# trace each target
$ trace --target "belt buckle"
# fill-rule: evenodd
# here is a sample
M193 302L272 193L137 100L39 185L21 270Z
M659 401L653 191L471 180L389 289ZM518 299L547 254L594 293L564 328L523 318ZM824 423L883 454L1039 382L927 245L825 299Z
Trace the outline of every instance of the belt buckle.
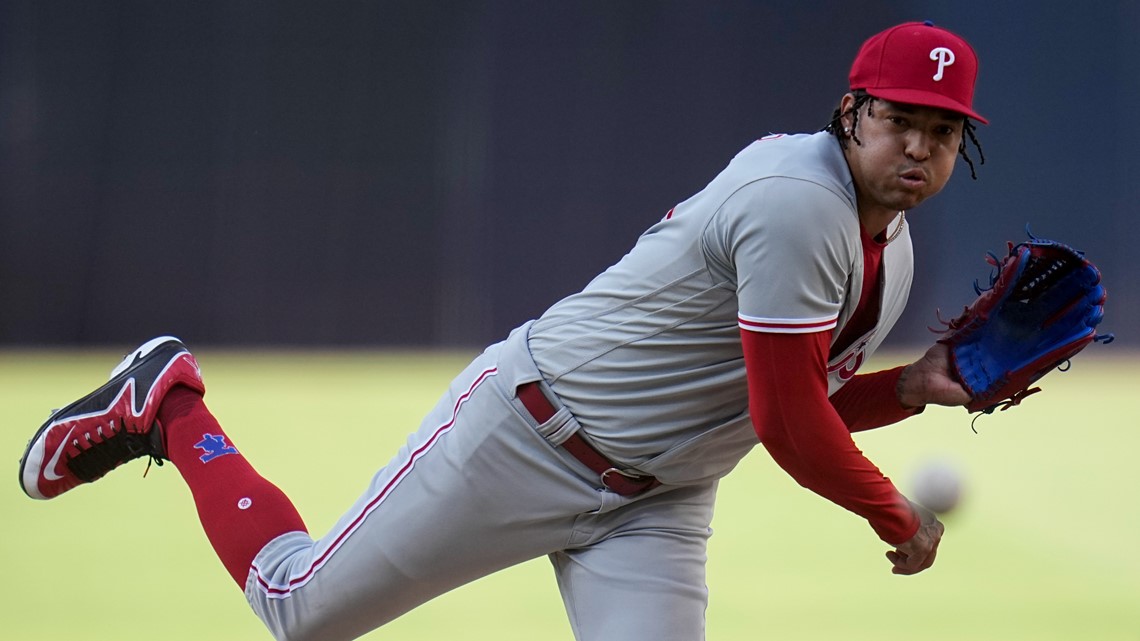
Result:
M638 476L627 473L614 467L610 467L601 473L600 478L601 484L608 489L617 492L618 490L610 486L606 478L612 473L617 474L633 482L637 482L642 481L645 477Z

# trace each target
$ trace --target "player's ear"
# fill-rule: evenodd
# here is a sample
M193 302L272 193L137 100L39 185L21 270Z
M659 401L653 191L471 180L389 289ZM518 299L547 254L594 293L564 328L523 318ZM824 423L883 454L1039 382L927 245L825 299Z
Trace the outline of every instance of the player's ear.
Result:
M842 97L839 108L840 118L839 122L844 132L849 138L854 121L853 109L857 99L853 93L847 93Z

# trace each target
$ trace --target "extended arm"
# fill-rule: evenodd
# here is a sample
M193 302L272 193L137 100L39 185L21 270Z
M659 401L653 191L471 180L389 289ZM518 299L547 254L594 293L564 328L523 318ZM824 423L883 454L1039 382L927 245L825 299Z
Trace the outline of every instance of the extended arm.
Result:
M830 333L790 334L771 334L743 330L742 339L747 370L752 421L762 443L776 462L802 486L865 518L881 539L895 547L889 557L896 573L913 574L932 564L941 534L941 524L911 505L855 445L845 424L827 397L826 357Z

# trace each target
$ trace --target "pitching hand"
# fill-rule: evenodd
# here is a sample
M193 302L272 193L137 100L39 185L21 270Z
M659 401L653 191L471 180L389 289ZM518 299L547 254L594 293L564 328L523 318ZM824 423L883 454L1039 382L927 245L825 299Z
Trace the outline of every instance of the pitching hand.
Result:
M910 501L910 505L920 515L921 523L917 532L911 539L900 545L895 549L886 553L887 558L893 564L892 573L898 575L911 575L916 574L932 566L936 557L937 549L944 531L944 526L933 513Z

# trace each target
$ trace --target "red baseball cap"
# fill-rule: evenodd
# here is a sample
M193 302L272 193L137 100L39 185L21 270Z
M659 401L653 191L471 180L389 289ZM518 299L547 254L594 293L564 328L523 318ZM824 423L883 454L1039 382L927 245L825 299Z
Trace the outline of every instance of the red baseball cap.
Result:
M863 90L875 97L891 101L945 109L963 114L984 124L989 122L971 107L978 67L977 57L972 47L960 37L927 21L900 24L873 36L864 43L854 61L849 76L851 90Z

